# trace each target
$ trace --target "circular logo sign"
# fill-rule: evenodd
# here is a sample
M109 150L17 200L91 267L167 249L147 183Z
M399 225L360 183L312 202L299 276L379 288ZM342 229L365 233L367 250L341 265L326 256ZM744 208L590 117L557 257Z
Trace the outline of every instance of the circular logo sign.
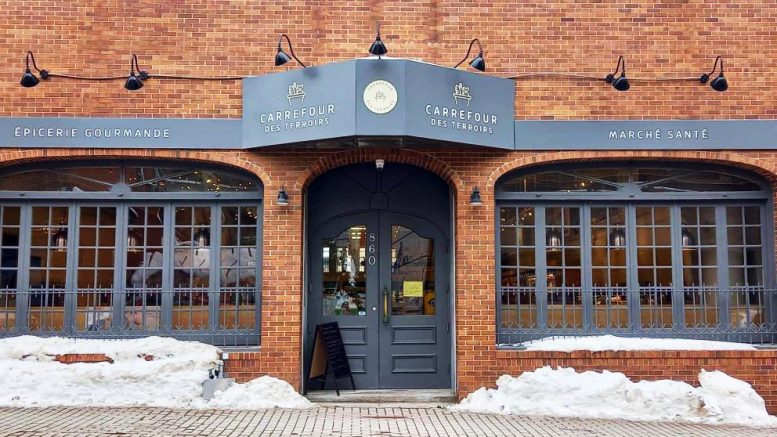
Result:
M365 87L363 95L363 100L366 107L372 112L378 114L384 114L389 112L394 109L398 100L398 95L395 87L390 82L383 80L377 80L370 83Z

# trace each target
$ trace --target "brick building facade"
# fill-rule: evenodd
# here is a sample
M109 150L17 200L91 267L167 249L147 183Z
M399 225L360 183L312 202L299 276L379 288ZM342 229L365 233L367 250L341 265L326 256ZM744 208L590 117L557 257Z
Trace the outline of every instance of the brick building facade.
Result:
M524 5L493 1L486 6L465 2L290 2L283 5L260 2L137 2L130 6L113 2L6 2L0 24L5 37L1 45L3 88L0 103L2 117L242 118L241 81L154 80L154 74L213 76L251 76L299 68L295 65L273 67L277 34L286 33L292 38L297 56L312 65L363 57L373 38L375 20L382 23L382 35L391 56L423 60L438 65L453 65L461 59L469 39L476 36L484 44L487 74L500 77L547 72L606 76L621 54L626 57L631 90L620 93L602 81L561 77L520 79L515 81L515 119L522 120L771 120L775 118L777 39L773 26L777 11L770 2L636 2L628 3L547 1ZM777 404L777 352L759 350L732 365L730 357L663 356L659 354L607 357L599 365L596 357L546 358L497 349L497 205L494 198L497 179L511 171L557 164L659 162L714 165L742 170L767 180L776 193L777 161L774 142L756 150L505 150L468 146L434 146L410 140L402 147L326 148L292 145L244 150L214 149L23 148L9 147L0 150L0 165L9 170L23 164L64 162L169 160L224 166L254 174L264 187L261 281L261 348L232 355L226 369L241 379L271 373L301 387L303 363L303 304L306 190L325 172L347 165L373 162L377 159L420 167L436 174L448 184L452 194L454 302L453 306L455 390L462 395L494 381L501 372L516 372L546 363L624 370L628 375L647 379L670 376L693 380L675 365L724 369L753 383L774 412ZM125 75L130 52L139 54L140 67L153 75L144 88L133 93L121 88L122 81L81 81L53 78L29 89L17 86L25 51L34 51L39 66L58 73L97 76ZM654 78L696 77L709 70L716 55L723 55L730 89L719 94L695 79L684 82L654 82ZM484 206L473 208L469 203L473 186L479 188ZM289 194L290 206L281 206L272 200L282 187ZM773 259L773 240L765 244Z

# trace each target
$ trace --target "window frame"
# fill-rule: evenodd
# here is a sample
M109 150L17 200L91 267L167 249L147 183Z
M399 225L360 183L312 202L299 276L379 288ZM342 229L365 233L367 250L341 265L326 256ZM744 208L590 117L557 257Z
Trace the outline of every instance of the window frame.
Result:
M549 166L511 172L503 176L495 185L495 246L496 326L497 344L503 347L522 341L554 335L586 335L610 333L629 336L674 337L681 336L713 339L775 343L777 339L774 323L777 318L777 299L774 294L774 235L773 200L767 183L735 169L725 169L725 173L745 178L757 184L762 190L750 192L642 192L635 188L635 184L624 184L624 189L611 192L508 192L500 189L502 182L516 176L548 171L571 166ZM761 222L763 277L764 303L766 320L761 327L747 330L734 328L728 318L730 309L726 292L719 294L725 298L717 303L718 318L715 326L695 327L685 325L685 290L682 274L684 268L681 241L682 222L680 215L682 206L715 206L716 217L724 216L727 206L759 206ZM582 252L583 329L565 327L557 329L549 328L545 286L536 280L536 326L502 328L502 302L503 296L502 285L500 218L503 207L514 208L533 207L536 222L535 243L535 274L537 278L543 277L548 268L545 264L546 238L544 212L546 207L580 207L581 244L585 246ZM672 259L672 322L670 327L640 327L640 305L636 275L636 236L635 209L640 206L669 206ZM625 207L627 244L626 258L628 301L628 324L624 327L595 327L593 291L611 287L593 287L592 278L591 209L597 207ZM717 263L719 267L717 289L722 291L731 289L728 284L727 240L718 240ZM727 231L727 222L715 221L718 238ZM579 168L615 168L617 164L572 166L573 171ZM662 167L686 170L699 167L662 164ZM638 167L651 167L649 162ZM636 168L632 163L628 168Z
M258 191L234 192L178 192L164 193L115 190L104 192L65 191L61 192L18 192L0 191L0 205L20 207L20 233L15 293L16 297L15 326L9 330L0 329L0 337L29 334L42 336L53 335L89 338L133 338L151 335L161 335L225 346L258 346L261 341L261 299L264 210L263 185L258 178L245 172L225 168L208 166L216 171L253 179ZM208 329L175 329L172 325L172 263L170 259L174 256L174 209L179 206L196 206L209 208L211 212L210 229L210 255L208 296ZM66 207L68 212L67 234L66 291L63 313L64 326L62 330L33 330L29 323L30 305L30 257L32 208L39 207ZM82 207L107 207L116 209L115 240L111 313L114 320L123 323L112 323L110 328L103 331L90 331L76 325L79 259L78 254L80 236L78 215ZM162 251L164 258L162 267L161 314L158 329L128 329L123 320L128 290L133 290L127 283L127 270L129 225L128 212L132 206L163 207L164 221L162 228ZM221 287L221 210L230 207L256 207L256 246L256 266L248 268L255 276L255 284L249 288L254 295L253 328L239 328L239 323L230 328L221 326L220 291L226 290L240 292L239 280L235 286ZM201 168L195 164L173 164L163 161L148 165L161 165L167 168ZM112 162L87 162L82 164L91 167L101 166L121 168L124 163ZM67 167L79 167L77 163Z

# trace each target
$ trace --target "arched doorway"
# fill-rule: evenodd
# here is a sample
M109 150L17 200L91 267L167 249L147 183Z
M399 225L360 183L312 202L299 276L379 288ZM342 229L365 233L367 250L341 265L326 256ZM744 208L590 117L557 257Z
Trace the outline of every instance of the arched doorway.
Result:
M308 261L307 274L309 285L305 350L306 376L315 325L337 320L341 329L348 357L358 388L447 388L451 386L450 365L451 354L449 269L450 207L449 187L439 176L420 168L404 164L388 163L381 170L372 162L341 167L324 174L311 184L307 196Z
M98 338L126 338L153 335L169 336L227 346L259 345L262 201L263 186L255 176L227 168L196 163L156 161L89 161L65 163L40 163L3 169L0 187L0 336L27 334Z

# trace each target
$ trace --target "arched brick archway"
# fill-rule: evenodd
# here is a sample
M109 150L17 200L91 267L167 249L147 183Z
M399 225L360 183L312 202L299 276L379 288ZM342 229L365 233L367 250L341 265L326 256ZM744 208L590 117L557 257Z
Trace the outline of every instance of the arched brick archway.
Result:
M734 152L702 151L599 151L572 152L566 151L524 156L509 161L500 166L491 173L487 182L487 189L492 193L496 181L505 174L515 169L568 162L577 162L610 160L614 161L637 160L650 160L669 159L680 162L704 162L732 166L751 171L765 178L774 186L777 182L777 166L774 161L757 159Z
M22 164L45 161L102 160L107 159L160 160L181 160L228 166L246 171L258 177L265 187L271 186L272 181L263 168L246 158L249 155L238 152L213 152L172 150L134 149L28 149L24 150L8 150L0 151L0 167L7 167Z
M462 192L464 184L459 175L448 164L437 158L423 152L407 149L357 149L340 152L325 156L313 163L296 181L294 187L295 191L300 191L306 188L315 178L332 169L346 165L373 161L377 159L384 159L388 163L400 163L413 165L431 171L439 176L458 192Z

